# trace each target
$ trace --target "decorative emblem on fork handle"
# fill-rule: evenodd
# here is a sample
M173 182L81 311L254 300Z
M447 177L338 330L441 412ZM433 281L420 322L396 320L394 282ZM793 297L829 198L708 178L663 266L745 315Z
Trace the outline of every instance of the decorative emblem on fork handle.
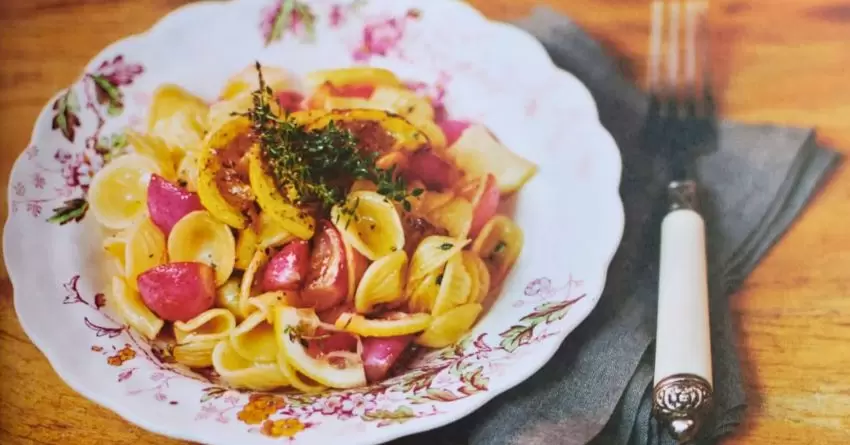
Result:
M653 405L653 413L661 425L665 426L677 442L687 443L695 439L712 407L713 391L705 237L705 223L699 211L697 184L690 172L697 147L705 136L705 124L711 117L706 114L708 92L706 76L702 77L704 89L697 88L697 59L707 57L705 48L697 48L697 42L705 43L704 36L695 29L701 24L707 6L705 1L683 0L655 0L652 4L652 32L650 39L649 87L655 107L647 118L647 126L664 155L674 178L667 186L668 208L661 225L659 285ZM683 4L686 12L685 23L684 80L680 75L680 30L679 21ZM662 82L659 70L663 30L668 34L666 49L667 76ZM663 19L666 8L669 15L665 25Z

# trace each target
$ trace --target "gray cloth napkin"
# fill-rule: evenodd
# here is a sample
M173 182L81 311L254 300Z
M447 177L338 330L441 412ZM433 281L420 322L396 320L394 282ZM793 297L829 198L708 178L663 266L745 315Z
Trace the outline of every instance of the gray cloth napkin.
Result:
M598 105L601 121L617 141L624 163L621 192L627 217L623 241L611 266L603 297L588 319L567 339L553 359L528 381L503 394L467 418L445 427L395 442L401 444L542 445L636 445L673 443L650 416L657 289L658 231L668 175L663 162L639 147L640 133L648 103L645 94L628 82L604 50L573 22L549 8L539 7L528 17L516 23L542 41L555 63L581 80L589 88ZM769 248L777 241L839 162L839 154L817 145L811 129L720 122L716 150L697 159L697 173L704 192L701 203L706 220L710 275L710 299L715 395L715 410L700 443L713 443L715 439L734 430L744 417L746 402L740 364L735 347L735 333L729 311L728 296L734 292Z

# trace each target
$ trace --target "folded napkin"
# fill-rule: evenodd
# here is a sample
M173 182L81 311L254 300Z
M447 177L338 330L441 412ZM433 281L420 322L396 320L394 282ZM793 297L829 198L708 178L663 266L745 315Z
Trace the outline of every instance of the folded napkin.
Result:
M639 147L640 133L647 107L647 96L624 79L613 59L591 38L567 18L546 7L539 7L530 16L515 23L540 39L557 65L581 79L596 99L602 124L611 132L621 150L624 165L621 192L626 214L626 226L623 240L611 266L604 294L589 318L569 336L553 359L529 380L493 400L468 418L445 427L395 442L401 444L546 445L637 445L674 443L650 415L657 290L658 234L669 176L663 162ZM698 178L704 193L701 204L706 219L715 396L713 419L705 426L700 443L713 443L715 439L734 430L744 416L746 403L740 364L735 347L735 333L729 311L728 298L793 221L840 160L838 154L817 145L811 129L720 122L716 151L697 159Z

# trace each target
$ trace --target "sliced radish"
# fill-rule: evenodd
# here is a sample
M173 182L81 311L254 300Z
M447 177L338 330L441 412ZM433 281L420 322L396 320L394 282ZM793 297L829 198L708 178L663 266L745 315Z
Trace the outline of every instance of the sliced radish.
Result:
M269 260L264 270L261 282L261 287L265 292L284 290L296 290L300 289L302 282L305 280L310 269L310 247L308 241L304 240L296 240L287 244Z
M412 336L406 335L407 336L389 337L365 337L362 339L363 343L363 350L362 355L367 381L371 383L384 379L412 340Z
M204 210L198 195L170 182L159 175L153 174L147 187L147 203L150 219L167 237L174 225L186 215L194 211Z
M470 236L474 238L488 221L495 215L500 201L501 196L495 176L491 174L488 174L483 185L483 189L476 202L473 212L473 216L470 231Z
M446 138L446 146L451 147L461 136L465 130L471 126L470 121L460 120L446 120L438 123Z
M209 265L195 262L166 263L148 270L139 275L137 282L140 295L145 305L161 318L168 321L189 321L213 306L216 292L215 279L215 271Z

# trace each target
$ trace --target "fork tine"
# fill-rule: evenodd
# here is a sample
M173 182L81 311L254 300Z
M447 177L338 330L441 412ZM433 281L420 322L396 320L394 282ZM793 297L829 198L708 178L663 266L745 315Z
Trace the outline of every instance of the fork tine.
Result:
M678 97L679 84L678 77L680 68L679 63L679 55L680 50L679 46L680 34L680 1L676 0L671 0L668 5L669 13L669 21L667 47L667 82L665 86L670 99Z

